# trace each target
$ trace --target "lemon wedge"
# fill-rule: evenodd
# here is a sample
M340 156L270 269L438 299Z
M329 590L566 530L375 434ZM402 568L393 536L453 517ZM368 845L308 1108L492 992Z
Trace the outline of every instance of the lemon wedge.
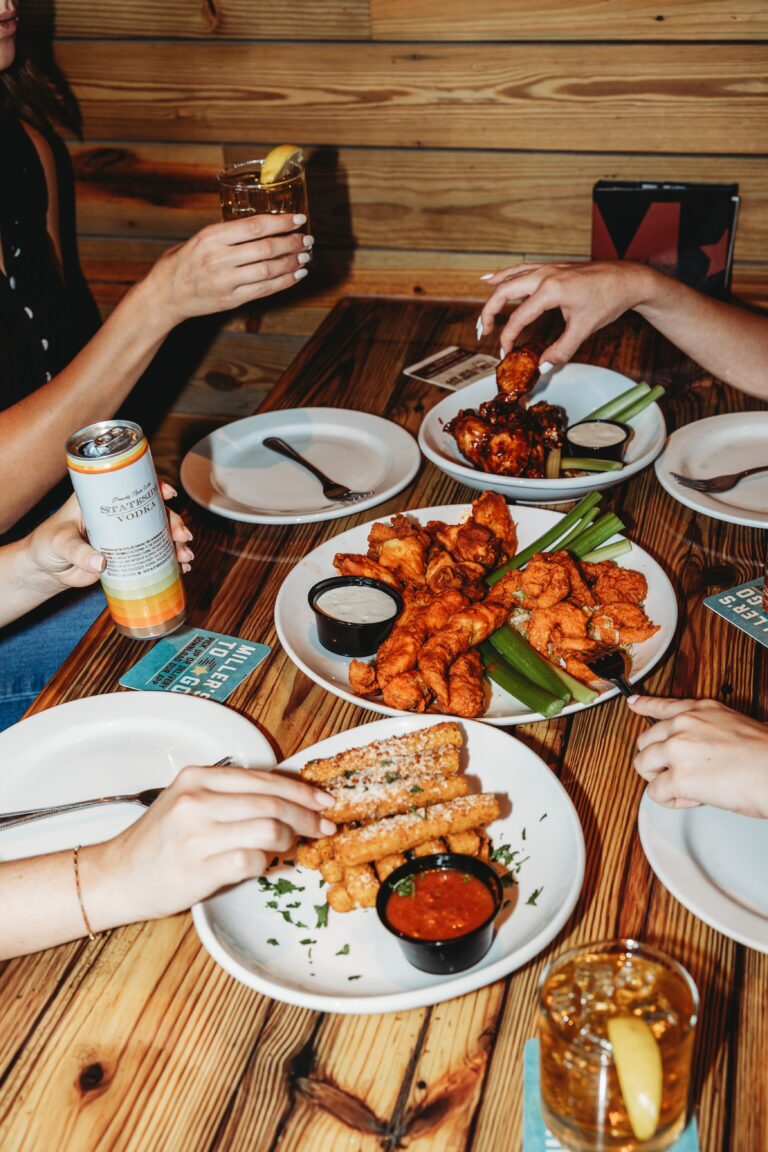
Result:
M649 1025L639 1017L614 1017L607 1021L607 1034L613 1049L613 1056L621 1091L635 1138L640 1141L649 1140L655 1133L659 1122L662 1093L662 1060L658 1043Z
M284 176L290 163L300 163L303 158L301 149L293 145L284 145L274 147L267 155L262 163L260 175L260 183L265 184L274 183Z

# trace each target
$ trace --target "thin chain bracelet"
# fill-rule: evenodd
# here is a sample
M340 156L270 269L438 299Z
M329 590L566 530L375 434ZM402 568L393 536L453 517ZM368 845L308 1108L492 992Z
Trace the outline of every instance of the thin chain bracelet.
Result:
M78 855L81 847L79 844L73 850L73 860L75 877L77 893L82 916L89 940L94 940L95 936L90 923L85 907L82 893Z

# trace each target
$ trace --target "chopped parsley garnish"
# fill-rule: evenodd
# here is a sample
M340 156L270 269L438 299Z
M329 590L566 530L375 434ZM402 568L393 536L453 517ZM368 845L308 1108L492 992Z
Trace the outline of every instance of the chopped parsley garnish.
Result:
M500 881L503 887L509 887L516 886L518 883L513 874L514 873L509 872L500 877Z
M401 778L401 773L398 771L394 772L387 772L384 777L384 781L387 783L393 783Z
M282 895L293 892L304 891L304 888L297 886L289 880L281 877L277 881L275 886L278 895Z
M310 938L306 938L300 941L300 945L310 946L315 944L316 940Z
M283 862L285 866L292 867L295 865L295 861L291 859L285 859Z
M275 856L270 863L269 867L271 868L275 866L279 861L279 857Z
M413 876L406 876L394 884L390 883L393 892L402 897L410 897L415 895L415 881Z
M319 883L319 887L322 888L326 886L326 882L324 878L320 878Z
M289 909L294 909L299 907L301 903L299 900L292 902L287 904L286 907Z
M294 923L292 920L290 911L280 910L280 914L287 923Z
M468 873L464 873L462 877L462 880L464 884L470 883L472 878Z
M280 945L277 939L273 938L269 938L266 942L270 945L276 946Z
M390 759L382 759L378 762L380 767L388 767L392 765L393 761Z
M417 784L415 784L408 790L412 793L417 793L422 792L425 790Z
M427 815L426 808L420 810L414 806L411 810L412 813L421 820L425 821L427 819Z
M351 975L347 977L348 981L352 981L357 980L361 978L361 975Z
M526 831L525 826L522 830L522 840L525 841L526 839Z
M340 950L335 953L336 956L344 956L350 954L350 947L347 942Z
M277 900L271 900L267 902L266 906L271 909L278 909L278 904Z
M529 897L526 902L527 905L537 906L537 902L538 898L543 890L543 886L539 888L534 890Z
M548 814L546 812L540 817L539 822L541 822L546 818Z
M508 867L515 854L509 844L502 844L495 848L491 852L491 859L499 862Z
M329 906L327 902L321 905L315 905L314 908L317 919L316 928L323 928L328 926Z

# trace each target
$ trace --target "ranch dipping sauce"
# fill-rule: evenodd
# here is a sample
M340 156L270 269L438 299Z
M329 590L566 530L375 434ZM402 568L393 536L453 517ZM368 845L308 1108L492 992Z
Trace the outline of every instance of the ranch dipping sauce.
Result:
M326 615L343 622L354 624L363 624L383 622L395 616L399 608L391 595L377 588L351 584L330 589L322 593L315 601L315 608Z
M626 432L618 425L600 421L589 421L574 426L568 430L568 438L571 443L584 447L606 447L617 444L626 439Z

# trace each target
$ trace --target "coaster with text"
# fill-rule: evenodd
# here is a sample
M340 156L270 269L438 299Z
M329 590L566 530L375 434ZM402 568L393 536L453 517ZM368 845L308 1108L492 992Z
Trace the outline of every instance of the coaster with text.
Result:
M451 346L417 363L403 369L404 374L448 390L455 391L493 373L499 363L498 359L487 354L469 350L456 346Z
M768 647L768 613L762 609L762 597L764 581L760 578L724 591L704 599L704 604L710 609L763 645Z
M524 1091L523 1114L523 1152L568 1152L561 1144L547 1129L543 1120L540 1104L539 1069L539 1039L529 1039L524 1046ZM696 1121L693 1116L685 1131L668 1152L700 1152Z
M246 677L269 655L271 650L267 645L187 626L162 639L131 669L120 680L121 686L142 691L164 691L197 696L223 703Z

